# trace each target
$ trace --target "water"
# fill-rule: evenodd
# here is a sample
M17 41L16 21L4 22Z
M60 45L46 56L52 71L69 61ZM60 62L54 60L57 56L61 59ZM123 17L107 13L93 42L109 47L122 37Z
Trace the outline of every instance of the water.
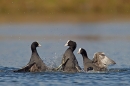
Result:
M93 86L97 85L100 86L129 86L130 84L130 60L129 56L130 50L130 23L86 23L88 24L83 23L81 24L6 24L0 25L0 86L15 86L13 85L20 86L64 86L68 85L69 86L75 85L76 86L82 85L83 86L89 85ZM117 64L109 67L109 71L107 72L97 72L83 73L85 72L79 73L71 73L53 72L31 73L13 73L12 71L16 69L20 68L26 65L28 62L30 58L31 54L30 46L33 41L39 41L39 43L43 46L37 48L38 52L40 56L46 64L50 67L57 67L60 63L63 53L68 48L63 46L67 41L69 39L73 40L77 42L77 48L74 53L76 56L80 66L83 68L83 63L81 55L77 54L77 52L80 47L85 48L87 52L90 59L92 59L95 52L99 51L103 51L107 56L114 60Z

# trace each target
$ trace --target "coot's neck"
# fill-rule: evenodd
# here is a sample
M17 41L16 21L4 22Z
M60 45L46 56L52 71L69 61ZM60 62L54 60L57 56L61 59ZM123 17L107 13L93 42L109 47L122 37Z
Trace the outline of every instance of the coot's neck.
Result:
M37 53L36 47L31 47L32 53Z
M83 53L82 54L82 55L84 62L87 58L88 59L87 53L85 52Z
M71 49L73 52L76 48L76 46L70 46L69 49Z

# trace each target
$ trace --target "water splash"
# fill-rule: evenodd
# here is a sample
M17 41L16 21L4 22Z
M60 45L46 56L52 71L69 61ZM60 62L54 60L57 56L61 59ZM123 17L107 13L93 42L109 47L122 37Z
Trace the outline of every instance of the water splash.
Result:
M46 59L46 64L50 70L51 69L56 68L60 65L62 57L57 55L57 53L55 53L54 57L49 57L51 58Z

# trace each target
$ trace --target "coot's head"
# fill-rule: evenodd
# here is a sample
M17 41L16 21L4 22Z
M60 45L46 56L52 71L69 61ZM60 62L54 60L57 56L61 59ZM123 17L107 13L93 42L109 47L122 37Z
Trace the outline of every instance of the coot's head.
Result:
M71 48L73 52L75 50L77 45L76 42L72 41L73 40L68 40L66 44L65 45L65 46L69 46L70 48L70 50Z
M73 40L68 40L66 44L64 45L67 46L76 46L76 42L72 41Z
M31 44L31 49L34 50L37 48L35 47L40 47L41 45L36 41Z
M85 49L81 48L80 47L77 53L80 54L86 54L86 53Z

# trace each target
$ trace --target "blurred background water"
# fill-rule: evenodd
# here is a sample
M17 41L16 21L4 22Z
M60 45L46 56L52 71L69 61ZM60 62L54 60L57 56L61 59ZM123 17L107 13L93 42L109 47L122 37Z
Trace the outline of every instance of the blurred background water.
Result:
M83 86L89 85L93 86L97 85L102 86L130 86L130 57L129 59L130 48L129 44L130 40L130 0L97 0L99 1L91 0L66 0L62 1L58 0L45 0L47 1L39 0L24 0L20 1L16 0L11 0L7 2L6 0L0 0L0 86L15 86L13 85L22 86L67 86L65 85L71 86L73 85L78 86L82 85ZM92 59L95 52L104 52L107 56L115 61L117 65L109 66L109 71L105 72L85 73L87 72L77 73L72 73L52 72L30 73L13 73L12 71L22 67L28 63L31 56L31 51L30 47L32 42L37 41L43 46L37 48L38 53L42 59L48 67L56 67L60 65L63 54L68 47L63 46L68 40L72 40L77 42L77 47L74 53L80 65L83 69L83 60L81 55L77 54L78 49L81 47L86 49L89 58Z

